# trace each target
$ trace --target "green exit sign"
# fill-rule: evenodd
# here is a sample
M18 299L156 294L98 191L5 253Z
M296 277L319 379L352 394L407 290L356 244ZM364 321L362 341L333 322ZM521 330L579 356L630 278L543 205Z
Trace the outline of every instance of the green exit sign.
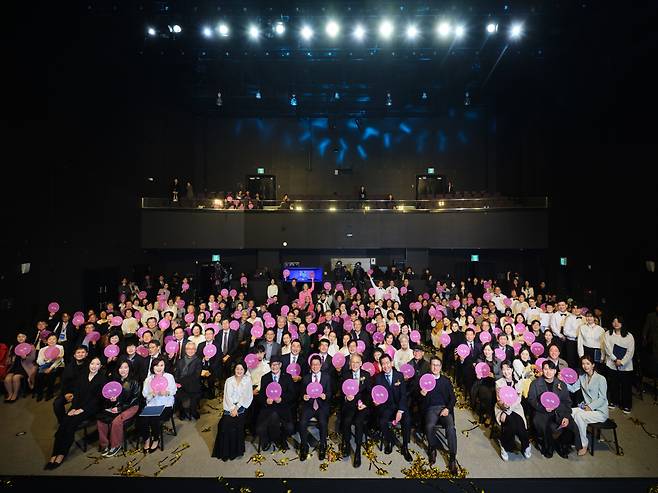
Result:
M471 262L479 262L479 255L471 255Z
M260 174L261 175L265 173L265 169L263 168L257 168L257 174Z
M567 264L567 257L561 257L560 260L560 265L562 266L566 266Z
M212 262L219 262L220 260L220 255L218 254L214 254L216 255L212 255Z
M427 168L427 174L433 175L434 173L435 175L435 168Z

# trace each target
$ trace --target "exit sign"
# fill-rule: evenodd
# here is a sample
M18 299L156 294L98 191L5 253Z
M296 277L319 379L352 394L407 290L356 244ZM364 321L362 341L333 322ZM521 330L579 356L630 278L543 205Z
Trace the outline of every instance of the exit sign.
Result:
M257 168L257 174L261 174L261 175L265 173L265 169L263 168Z
M567 257L561 257L560 260L560 265L562 266L566 266L567 264Z
M471 255L471 262L479 262L479 255L475 254L477 255Z
M435 175L435 168L431 167L433 168L427 168L427 174L433 175L434 173Z
M220 260L220 255L218 254L214 254L216 255L212 255L212 262L219 262Z

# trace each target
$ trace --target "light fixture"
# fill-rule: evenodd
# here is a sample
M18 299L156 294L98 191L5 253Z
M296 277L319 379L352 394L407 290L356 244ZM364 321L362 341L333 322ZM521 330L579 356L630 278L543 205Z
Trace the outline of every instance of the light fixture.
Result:
M439 24L437 30L440 36L444 38L448 36L450 34L451 30L451 26L448 22L444 21L440 23Z
M415 39L418 35L419 33L418 28L414 25L409 25L406 30L406 34L407 38L411 40Z
M151 36L155 36L156 34L156 30L152 27L148 27L147 29L147 33Z
M487 24L486 29L487 33L492 34L496 33L498 29L498 24L491 22Z
M203 26L202 32L203 36L207 38L211 38L212 36L212 31L210 27L206 26L204 28Z
M174 24L172 29L174 33L178 34L182 32L182 29L180 25L176 24Z
M464 106L470 106L471 102L471 97L469 91L467 91L465 92L464 101Z
M257 90L255 95L256 99L261 99L262 97L260 90Z
M334 95L334 99L338 100L340 99L340 95L339 92L335 92Z
M355 28L353 32L353 35L356 40L360 41L364 39L366 32L365 28L361 25L360 24L355 27Z
M226 37L229 35L229 29L228 25L224 23L220 23L217 28L218 32L221 36Z
M285 26L283 22L280 21L275 24L274 29L275 33L280 36L284 34L285 32Z
M379 32L382 37L387 39L391 37L393 33L394 29L394 27L392 23L388 20L383 20L379 27Z
M216 106L221 107L223 103L222 98L221 92L218 92L217 95L216 102Z
M282 245L285 247L287 247L288 243L285 241L283 241Z
M300 32L302 38L307 41L311 39L314 33L311 27L307 25L304 25Z
M428 98L427 92L423 91L421 97L421 99L425 100L429 99Z
M390 92L387 92L386 99L386 103L385 101L386 106L392 106L392 98Z
M339 34L340 28L337 22L336 22L332 20L327 23L326 28L326 32L329 37L334 38Z
M297 99L295 93L293 93L290 99L290 105L294 107L295 106L297 106Z
M461 39L465 34L465 28L463 25L459 25L455 27L455 36L457 39Z
M255 25L250 25L248 29L248 34L250 39L255 40L259 39L259 33L260 35L259 28Z
M336 211L336 207L335 206L331 206L330 208L329 206L329 211L334 212Z
M511 39L518 39L522 36L523 30L523 26L519 23L513 25L511 26L509 34Z

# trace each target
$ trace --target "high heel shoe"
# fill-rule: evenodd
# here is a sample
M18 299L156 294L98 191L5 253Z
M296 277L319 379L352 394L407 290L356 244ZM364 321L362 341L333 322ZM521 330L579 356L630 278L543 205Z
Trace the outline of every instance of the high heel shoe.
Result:
M159 441L155 440L157 441L152 442L149 449L149 453L153 453L158 450L159 445Z

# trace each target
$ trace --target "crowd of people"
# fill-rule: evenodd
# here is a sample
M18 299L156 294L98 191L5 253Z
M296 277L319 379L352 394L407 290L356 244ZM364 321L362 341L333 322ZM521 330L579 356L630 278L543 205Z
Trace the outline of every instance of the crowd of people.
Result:
M257 438L261 450L289 449L290 439L299 432L299 460L304 461L309 456L308 427L313 419L319 430L318 456L325 459L330 416L335 410L343 457L352 456L353 467L359 467L366 437L380 438L385 454L392 453L399 430L401 455L411 462L409 447L412 430L425 438L430 465L435 464L442 430L447 443L449 471L457 473L457 437L454 413L460 395L482 423L499 428L500 456L506 461L519 439L521 453L529 459L533 436L542 455L567 457L574 446L578 456L587 452L587 424L605 421L613 407L631 413L635 342L621 315L605 316L597 307L591 310L572 300L558 299L542 282L535 286L512 275L503 281L471 279L457 284L434 280L428 270L423 277L430 290L416 293L410 282L414 269L350 272L348 283L341 265L336 266L334 282L300 284L283 270L283 287L273 278L265 293L253 296L245 276L237 289L222 288L205 299L195 299L187 278L177 279L170 285L163 276L141 289L123 278L116 299L98 313L93 309L70 315L53 302L34 332L22 331L17 335L5 381L7 404L30 392L37 401L51 401L59 424L46 470L58 468L69 452L77 428L85 421L96 421L103 455L110 458L122 451L125 423L136 419L143 452L155 452L161 445L160 427L175 414L181 420L198 420L201 401L220 395L224 403L212 456L227 461L244 455L246 432ZM642 342L658 340L655 314L648 316Z

